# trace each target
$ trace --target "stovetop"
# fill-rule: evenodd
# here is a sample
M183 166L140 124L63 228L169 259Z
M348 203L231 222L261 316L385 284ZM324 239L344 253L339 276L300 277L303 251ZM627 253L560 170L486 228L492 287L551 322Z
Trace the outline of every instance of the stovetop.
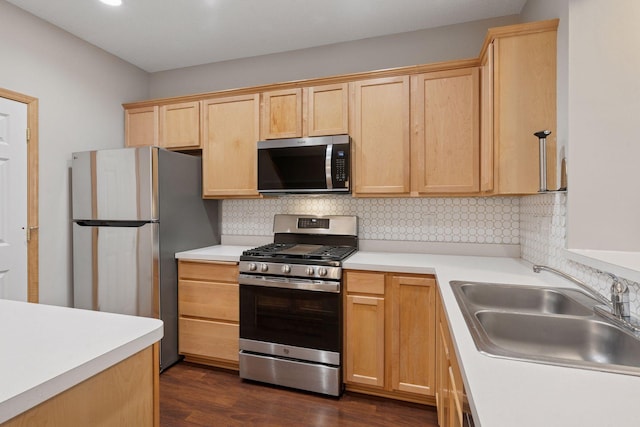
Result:
M241 259L247 259L247 257L268 259L272 262L284 262L292 260L327 261L341 261L356 251L356 247L350 246L322 245L290 243L272 243L244 251L242 255Z

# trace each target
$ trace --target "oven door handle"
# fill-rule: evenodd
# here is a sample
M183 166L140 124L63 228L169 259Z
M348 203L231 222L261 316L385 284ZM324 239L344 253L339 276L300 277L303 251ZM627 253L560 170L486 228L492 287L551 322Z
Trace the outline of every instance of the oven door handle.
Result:
M313 280L297 279L285 277L281 278L272 276L260 276L240 273L239 276L239 285L249 285L266 287L292 289L301 290L323 292L340 293L340 282L336 282L317 280Z

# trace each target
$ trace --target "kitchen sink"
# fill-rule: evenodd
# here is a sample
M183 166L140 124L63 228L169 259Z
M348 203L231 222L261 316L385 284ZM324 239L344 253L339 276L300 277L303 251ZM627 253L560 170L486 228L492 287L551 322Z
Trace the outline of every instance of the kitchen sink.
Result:
M563 314L579 316L591 316L593 312L592 302L594 306L597 302L579 291L572 297L554 288L546 288L527 286L521 286L475 283L460 283L458 290L467 304L471 304L480 308L485 308L532 313L540 313Z
M610 323L593 310L600 303L581 291L571 289L453 281L451 285L468 327L479 351L490 356L532 362L636 375L640 376L640 339L628 331Z

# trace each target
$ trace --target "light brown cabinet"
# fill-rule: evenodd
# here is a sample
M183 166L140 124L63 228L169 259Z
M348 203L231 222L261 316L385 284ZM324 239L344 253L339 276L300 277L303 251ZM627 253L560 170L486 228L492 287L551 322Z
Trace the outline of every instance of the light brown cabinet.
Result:
M152 146L158 145L159 115L159 110L157 106L144 107L127 109L125 111L125 146L130 147Z
M460 367L455 353L447 320L439 294L437 298L437 330L436 345L437 351L436 368L437 372L436 395L436 400L438 415L438 422L440 427L459 427L466 425L465 418L471 416L466 396Z
M483 190L497 194L533 194L539 191L539 165L538 140L533 133L542 130L551 130L552 134L547 139L547 189L556 189L556 132L557 126L556 103L556 35L557 21L545 21L499 28L490 30L488 42L484 47L481 62L483 68L482 113L482 150L485 157L483 161ZM493 166L487 157L493 150Z
M295 88L264 92L262 98L261 134L262 140L274 139L343 134L348 134L348 87L346 83Z
M306 136L319 136L345 134L349 133L348 89L348 83L333 84L309 87L303 89L303 134Z
M168 149L197 149L201 147L200 140L200 101L163 105L159 107L159 146Z
M259 94L250 94L231 97L219 98L203 101L203 197L207 198L258 197L257 184L257 153L256 144L259 138Z
M378 272L347 271L345 275L346 294L345 315L345 382L350 390L417 402L432 403L435 392L435 298L436 286L434 277Z
M4 427L44 426L102 426L121 425L141 427L155 427L160 425L159 396L159 344L156 343L68 389L53 396L41 403L1 424ZM47 390L38 392L48 394Z
M135 108L125 109L125 143L126 147L157 146L169 149L200 149L200 101L194 101Z
M352 179L354 180L353 191L354 196L407 196L410 190L410 98L409 75L387 78L364 80L351 83L350 88L354 102L352 110L353 124L350 133L352 137L353 168Z
M238 369L239 333L239 299L238 268L236 263L213 262L180 260L178 266L178 304L179 326L179 353L185 356L186 360L233 369Z
M209 171L203 189L205 197L256 197L255 142L260 140L341 134L352 136L352 192L355 197L389 197L465 195L512 195L537 193L539 189L538 140L532 133L547 129L553 132L547 140L547 188L556 189L556 38L558 19L490 29L478 58L285 83L184 97L125 104L126 146L159 145L174 149L202 148L209 151L203 167ZM219 121L220 117L229 117L230 124ZM238 148L229 156L227 151Z
M357 272L347 272L345 281L347 293L346 299L345 322L346 327L345 336L345 382L384 388L385 382L385 273Z
M461 193L477 193L479 189L479 135L480 129L479 96L480 92L478 67L428 73L411 76L412 105L411 112L414 131L412 135L411 150L411 179L412 193L418 195Z
M302 137L302 88L293 88L266 92L262 94L261 139L274 139Z

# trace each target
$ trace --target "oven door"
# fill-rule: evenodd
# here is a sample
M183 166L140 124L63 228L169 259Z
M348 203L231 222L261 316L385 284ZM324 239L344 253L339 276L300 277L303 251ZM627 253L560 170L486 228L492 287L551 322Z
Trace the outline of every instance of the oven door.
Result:
M339 282L302 279L283 278L240 274L240 335L241 339L330 352L341 353L342 345L342 299ZM323 285L327 285L332 291L317 291Z

